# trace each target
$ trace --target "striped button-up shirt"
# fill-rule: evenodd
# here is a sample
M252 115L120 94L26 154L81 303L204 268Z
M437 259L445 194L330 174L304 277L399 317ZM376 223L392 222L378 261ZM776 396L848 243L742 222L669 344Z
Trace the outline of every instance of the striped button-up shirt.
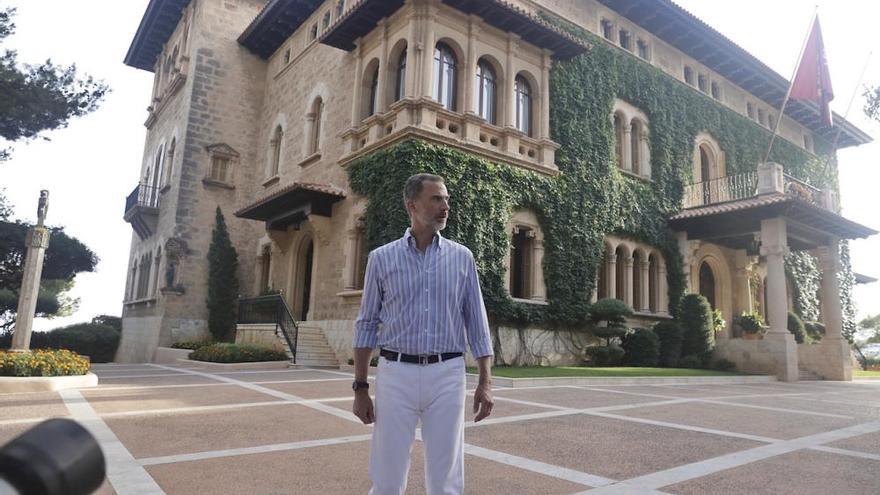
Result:
M378 346L408 354L436 354L446 352L466 352L466 338L474 358L493 355L486 314L473 255L469 249L455 242L442 238L438 232L424 253L417 249L415 239L408 228L404 237L371 251L368 259L360 312L356 321L353 342L354 348L374 348Z

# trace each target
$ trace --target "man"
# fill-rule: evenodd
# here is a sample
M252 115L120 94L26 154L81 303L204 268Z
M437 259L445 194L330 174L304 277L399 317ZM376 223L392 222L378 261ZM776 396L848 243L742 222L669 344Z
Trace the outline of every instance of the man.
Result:
M473 255L466 247L441 237L439 231L445 228L449 209L449 197L442 176L419 174L408 178L404 190L404 201L412 223L404 236L371 252L368 260L361 306L353 338L355 373L353 413L366 424L375 423L371 447L370 475L373 495L402 494L405 490L416 426L421 420L421 436L425 451L426 488L429 495L463 493L464 463L465 339L479 367L479 382L474 395L475 422L491 414L493 406L490 371L492 352L487 319ZM374 409L367 382L368 365L372 351L378 344L381 356L376 383L376 404Z

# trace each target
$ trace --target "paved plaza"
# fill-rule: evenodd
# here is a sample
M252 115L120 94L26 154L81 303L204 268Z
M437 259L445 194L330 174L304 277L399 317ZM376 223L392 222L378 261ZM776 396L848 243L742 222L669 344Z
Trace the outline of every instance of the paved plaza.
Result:
M477 494L797 494L880 494L880 381L859 381L851 383L823 382L675 385L553 386L495 389L496 407L492 418L466 428L466 484L468 493ZM101 386L77 391L0 395L0 444L46 418L65 416L84 422L102 443L108 462L108 478L98 494L365 494L369 488L367 469L371 428L363 425L351 414L351 372L307 369L224 371L194 365L107 365L94 365ZM424 494L421 444L416 441L407 493Z

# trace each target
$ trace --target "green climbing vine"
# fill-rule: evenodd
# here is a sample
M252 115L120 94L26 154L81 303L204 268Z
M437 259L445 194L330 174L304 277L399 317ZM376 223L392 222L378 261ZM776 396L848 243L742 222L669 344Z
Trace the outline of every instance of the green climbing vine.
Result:
M450 219L444 235L466 245L475 253L487 308L495 322L524 326L535 323L550 328L583 328L587 318L588 303L602 255L606 234L628 237L658 247L667 261L670 308L675 312L686 286L676 239L666 219L679 210L684 187L691 179L694 141L700 131L714 136L726 154L727 174L753 171L763 156L769 137L768 130L678 81L658 69L603 42L590 33L558 19L551 19L594 44L589 51L571 60L555 64L551 72L551 138L561 146L555 158L562 174L551 178L530 171L490 161L449 147L412 139L359 158L347 168L353 190L369 199L366 215L366 240L370 249L399 237L409 224L401 198L402 185L412 173L429 172L445 176L451 199ZM512 211L528 208L538 216L545 238L544 272L549 306L516 302L506 294L504 257L509 248L506 230ZM628 102L647 114L652 179L646 180L621 173L615 164L615 138L610 117L615 97ZM783 164L787 173L816 186L836 184L836 160L826 166L825 161L785 140L777 139L770 159ZM815 285L815 264L800 255L791 257L789 273L799 290L796 299L800 311L812 316L818 306ZM816 137L815 144L818 154L827 154L829 144Z

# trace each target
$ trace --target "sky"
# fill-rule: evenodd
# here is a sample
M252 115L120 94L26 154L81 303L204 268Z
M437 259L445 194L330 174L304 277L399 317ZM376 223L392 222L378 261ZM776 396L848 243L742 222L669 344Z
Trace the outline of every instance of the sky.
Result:
M51 191L47 224L61 227L95 251L100 259L96 272L77 275L72 295L80 299L79 310L70 317L35 320L34 329L40 331L89 320L97 314L120 315L132 229L123 219L124 199L137 185L144 147L146 110L152 87L153 74L126 66L122 62L149 0L0 0L0 7L17 7L16 32L0 48L18 50L20 62L38 63L50 57L54 63L76 64L79 70L107 82L113 90L96 112L71 121L68 128L43 134L49 139L16 144L11 160L0 164L0 185L14 208L14 217L35 222L40 189ZM876 22L880 17L880 3L873 0L739 0L735 2L711 0L676 0L679 4L788 79L791 77L816 5L819 12L835 96L831 109L843 116L853 93L858 88L848 119L873 137L880 139L880 124L867 119L861 110L864 104L859 80L870 51L874 51L862 83L880 84L880 36L876 35ZM880 142L839 151L843 215L880 231L880 204L876 190L880 177ZM851 243L854 271L880 278L880 241L880 235ZM880 313L880 282L855 288L858 317Z

